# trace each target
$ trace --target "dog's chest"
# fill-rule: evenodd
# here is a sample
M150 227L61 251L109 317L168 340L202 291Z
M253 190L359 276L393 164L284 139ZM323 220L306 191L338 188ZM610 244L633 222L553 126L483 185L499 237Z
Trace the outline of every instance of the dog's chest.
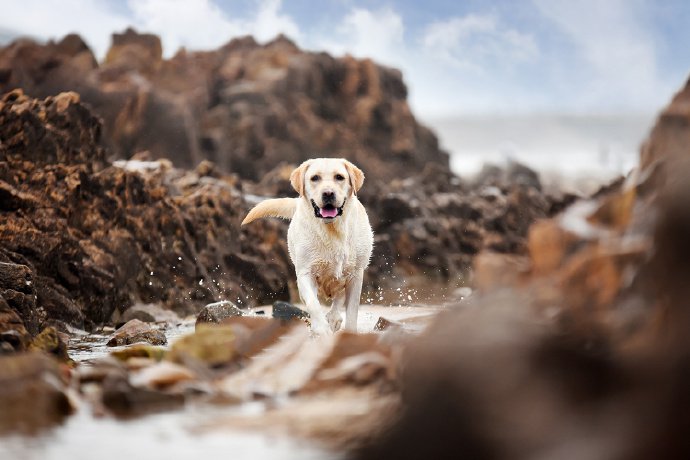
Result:
M311 271L319 290L319 297L331 298L338 295L343 291L355 272L355 261L346 250L335 250L332 247L325 251L315 250L320 255L312 262Z
M316 264L313 268L313 272L319 291L319 297L328 298L332 298L338 295L344 291L348 282L351 278L353 273L353 267L345 263L340 263L328 261L322 261L322 263Z

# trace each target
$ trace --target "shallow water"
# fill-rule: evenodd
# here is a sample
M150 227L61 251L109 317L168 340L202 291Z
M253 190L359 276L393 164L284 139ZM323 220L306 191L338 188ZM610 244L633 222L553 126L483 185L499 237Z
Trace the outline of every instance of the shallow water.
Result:
M109 416L95 417L88 404L80 401L77 411L62 425L36 436L14 435L0 438L0 459L20 459L35 460L68 459L73 460L86 459L115 460L145 458L186 459L195 457L214 458L221 456L236 459L339 459L342 455L321 449L310 443L274 433L224 428L206 430L209 420L219 420L227 417L261 415L271 403L258 401L236 405L217 405L201 402L190 402L182 409L147 415L128 420L121 420ZM438 305L410 306L361 305L358 326L359 332L371 332L381 316L393 321L407 322L406 328L411 331L421 331L431 317L444 308ZM106 347L111 332L107 330L102 333L82 335L73 339L69 346L70 356L82 366L89 366L92 361L105 356L111 351L125 347ZM164 330L169 344L194 330L194 318L188 318ZM270 315L270 307L263 307L264 315Z
M191 405L182 410L149 415L127 421L123 421L107 417L95 418L89 414L88 408L83 408L63 425L39 436L12 436L3 438L0 442L0 459L46 460L115 459L163 458L168 459L218 458L223 457L237 459L269 459L274 460L309 459L338 459L338 456L285 437L276 437L257 432L215 431L203 432L197 429L206 419L235 409Z

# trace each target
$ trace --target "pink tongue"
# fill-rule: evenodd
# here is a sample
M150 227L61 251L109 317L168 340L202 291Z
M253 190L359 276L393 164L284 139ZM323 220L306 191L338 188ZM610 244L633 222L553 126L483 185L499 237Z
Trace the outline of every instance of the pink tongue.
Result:
M337 216L338 212L336 208L328 208L330 209L321 208L320 211L322 217L327 218L332 218Z

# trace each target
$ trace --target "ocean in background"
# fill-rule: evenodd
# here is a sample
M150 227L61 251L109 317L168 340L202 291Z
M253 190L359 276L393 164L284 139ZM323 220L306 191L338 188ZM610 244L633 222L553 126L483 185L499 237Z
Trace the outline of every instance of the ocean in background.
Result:
M538 171L546 185L557 183L573 192L587 193L618 176L627 174L637 163L641 144L647 138L657 114L650 114L536 115L465 116L424 120L439 136L442 147L451 154L451 167L461 177L470 177L479 172L485 163L501 165L511 161L518 161Z

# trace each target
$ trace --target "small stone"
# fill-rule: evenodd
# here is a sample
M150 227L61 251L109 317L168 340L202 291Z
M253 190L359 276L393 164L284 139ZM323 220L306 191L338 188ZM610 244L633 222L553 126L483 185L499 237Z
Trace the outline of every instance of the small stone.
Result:
M29 351L38 351L52 355L62 362L71 362L67 349L67 346L56 329L51 326L45 328L40 334L36 336L28 347Z
M144 322L151 322L176 324L182 321L179 315L173 311L165 308L159 304L153 303L144 304L142 303L137 303L132 306L123 313L120 320L121 323L125 323L133 319L138 319Z
M163 361L153 365L147 366L131 374L130 381L135 387L145 387L153 389L165 389L177 383L193 380L197 378L196 374L184 366L167 361Z
M121 326L134 319L136 319L145 323L152 323L156 322L154 316L147 312L141 310L129 309L122 315L122 320L119 326Z
M309 318L309 314L305 311L287 302L282 301L278 301L273 304L272 317L277 319L284 320L297 319L304 320Z
M401 323L391 320L389 320L383 317L379 317L374 327L374 331L384 331L389 329L395 327L402 329L403 327Z
M203 362L210 366L218 366L232 361L235 357L236 335L233 326L209 324L198 324L194 333L181 338L173 344L168 355L168 360L182 364L187 364L191 362Z
M118 329L107 343L107 346L118 346L129 345L141 342L145 342L154 345L164 345L168 343L164 333L137 319L133 319Z
M110 353L113 357L121 361L127 361L133 358L145 358L160 361L165 357L167 350L162 347L154 346L147 344L135 344L135 345L119 350L115 350Z
M0 332L0 353L6 354L25 350L28 339L24 329L23 333L13 329L11 330L7 330Z
M206 305L197 316L196 325L212 323L216 324L221 322L225 319L230 317L243 316L244 312L232 302L225 300L219 302L211 303Z
M180 406L184 403L184 395L180 394L170 394L144 388L136 387L130 384L127 376L114 375L110 375L103 380L102 393L102 404L115 415L121 417L127 417L176 408Z

